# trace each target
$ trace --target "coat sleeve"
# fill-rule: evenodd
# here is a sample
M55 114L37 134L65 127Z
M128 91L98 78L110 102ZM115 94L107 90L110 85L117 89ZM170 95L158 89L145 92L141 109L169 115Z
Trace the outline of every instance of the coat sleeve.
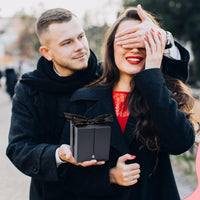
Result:
M34 110L33 105L33 97L29 95L28 89L23 85L19 83L16 89L16 93L13 99L12 112L11 122L9 134L9 143L6 152L7 155L11 161L20 171L29 176L37 178L46 181L57 181L58 177L57 172L57 168L55 158L55 152L58 146L41 142L41 139L38 133L37 116Z
M188 67L190 56L188 51L182 46L179 43L175 42L175 44L179 51L181 56L181 59L179 60L174 59L170 57L163 56L162 62L162 66L161 69L163 73L173 77L179 79L184 82L186 82L188 78L188 74L189 72Z
M185 114L182 110L178 109L178 106L175 100L171 98L171 93L165 85L165 81L160 70L161 69L149 69L141 72L137 74L134 78L135 84L137 89L139 90L146 101L148 106L150 110L151 120L153 121L154 127L159 138L160 144L162 150L172 154L179 154L184 152L190 148L194 144L195 134L194 129L188 118L187 118Z

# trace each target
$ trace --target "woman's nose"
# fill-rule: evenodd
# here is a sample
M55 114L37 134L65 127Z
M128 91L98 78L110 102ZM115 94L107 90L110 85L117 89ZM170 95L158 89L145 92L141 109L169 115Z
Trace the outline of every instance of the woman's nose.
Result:
M138 53L139 51L139 49L138 48L134 48L130 50L132 51L130 52Z

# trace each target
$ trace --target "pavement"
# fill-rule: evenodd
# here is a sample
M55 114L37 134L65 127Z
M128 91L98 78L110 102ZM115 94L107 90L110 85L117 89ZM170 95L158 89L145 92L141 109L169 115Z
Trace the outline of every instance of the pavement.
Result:
M29 198L29 192L30 178L24 175L18 170L13 165L6 156L5 153L8 142L8 135L10 123L11 109L11 101L9 96L3 91L5 90L0 89L0 142L0 175L1 179L0 184L0 199L3 200L28 200Z
M24 175L17 169L14 166L9 160L6 156L5 153L8 142L8 135L10 123L11 111L11 101L9 97L5 91L5 89L0 88L0 134L1 138L0 143L0 175L1 179L0 184L0 199L3 200L28 200L29 198L29 191L30 179L29 177ZM175 171L175 176L180 194L182 199L186 197L192 193L195 189L197 187L193 183L188 180L190 179L182 174L184 173L180 173L177 171Z

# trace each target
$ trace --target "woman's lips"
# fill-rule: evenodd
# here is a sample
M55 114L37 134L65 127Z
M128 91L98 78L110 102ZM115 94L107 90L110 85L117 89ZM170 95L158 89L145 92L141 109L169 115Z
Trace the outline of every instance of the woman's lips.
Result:
M129 56L125 57L125 58L129 64L138 64L144 59L142 57L138 56Z

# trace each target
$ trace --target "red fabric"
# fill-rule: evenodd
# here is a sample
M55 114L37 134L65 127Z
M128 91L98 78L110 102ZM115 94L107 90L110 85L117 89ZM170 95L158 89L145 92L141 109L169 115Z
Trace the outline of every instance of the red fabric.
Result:
M118 91L113 90L113 100L115 111L119 124L121 128L122 132L124 132L127 121L129 116L129 112L127 104L127 101L129 93L130 92Z

